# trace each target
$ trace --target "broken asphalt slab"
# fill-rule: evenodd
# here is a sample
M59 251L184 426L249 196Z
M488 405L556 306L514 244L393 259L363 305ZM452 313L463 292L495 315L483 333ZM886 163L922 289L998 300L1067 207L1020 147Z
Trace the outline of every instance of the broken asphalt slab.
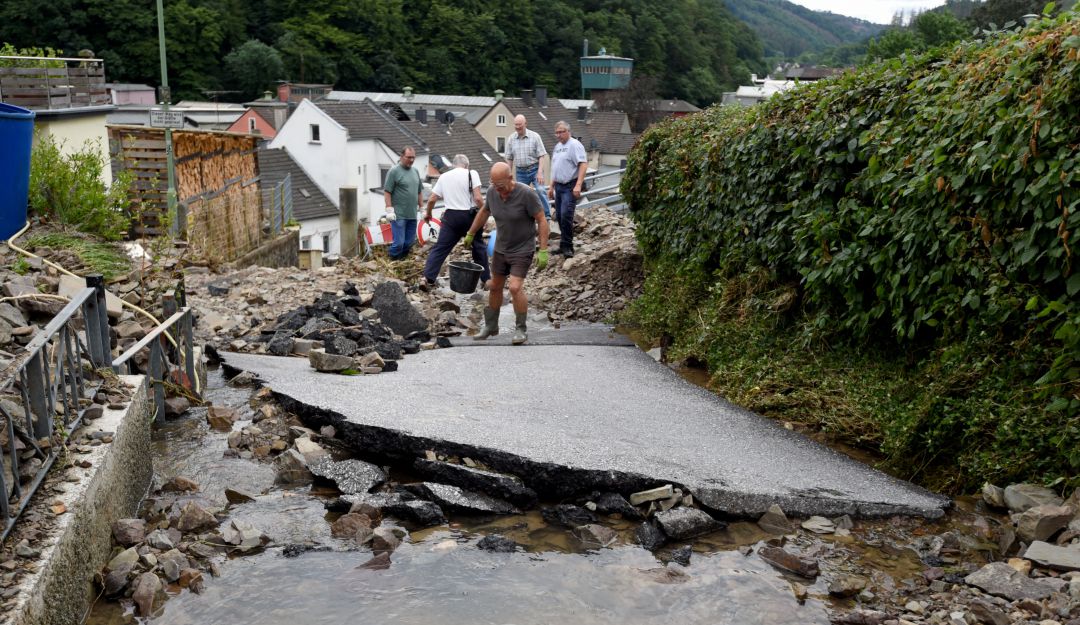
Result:
M486 349L446 349L425 351L403 359L398 373L363 376L340 376L315 373L304 359L223 353L227 367L250 371L270 387L284 406L314 426L333 424L342 439L359 451L409 458L422 457L427 449L471 457L498 471L516 474L543 496L566 497L597 489L627 493L668 483L680 485L705 506L732 515L758 517L776 502L790 515L806 517L811 515L877 517L901 514L938 518L950 500L868 467L765 418L731 404L686 381L636 348L593 344L531 345L520 347L491 345Z

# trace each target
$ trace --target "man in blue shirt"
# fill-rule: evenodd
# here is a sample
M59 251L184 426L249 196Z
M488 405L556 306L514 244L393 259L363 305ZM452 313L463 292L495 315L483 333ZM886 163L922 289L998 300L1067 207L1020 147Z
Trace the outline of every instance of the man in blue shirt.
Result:
M393 240L389 249L389 257L393 260L400 260L407 256L416 239L417 215L422 203L422 184L420 172L412 166L415 160L415 150L411 147L404 147L399 163L387 175L384 187L384 196L386 211L390 221Z
M554 201L554 215L561 232L559 252L568 258L574 256L573 237L574 215L577 200L581 197L583 181L588 164L587 155L581 142L571 136L569 125L564 121L559 121L556 125L555 130L557 141L552 152L552 179L553 183L548 192L549 197Z

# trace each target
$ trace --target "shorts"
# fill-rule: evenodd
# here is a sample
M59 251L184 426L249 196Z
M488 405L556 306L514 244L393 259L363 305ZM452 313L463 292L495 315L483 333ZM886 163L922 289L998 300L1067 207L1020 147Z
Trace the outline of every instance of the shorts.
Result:
M506 276L508 275L523 278L525 278L528 270L532 263L533 253L531 251L523 253L509 255L505 255L497 251L492 256L490 260L490 268L493 275Z

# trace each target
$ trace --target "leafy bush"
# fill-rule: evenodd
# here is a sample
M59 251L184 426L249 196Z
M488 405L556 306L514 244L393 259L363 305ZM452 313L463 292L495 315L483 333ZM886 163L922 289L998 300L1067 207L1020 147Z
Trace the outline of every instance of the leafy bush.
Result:
M129 172L121 171L114 176L111 187L107 188L102 180L105 164L104 159L94 143L88 140L78 151L66 154L61 150L63 146L47 135L39 135L31 157L29 208L31 214L76 227L82 232L111 240L118 240L127 228L128 220L123 211L128 202L128 191L133 178Z
M851 355L879 347L908 362L918 379L940 382L919 389L899 414L866 414L881 423L883 449L913 465L957 454L961 485L986 476L1075 475L1080 469L1080 276L1074 265L1070 234L1080 229L1080 186L1077 182L1080 106L1080 13L1039 21L1019 33L998 33L987 40L882 63L780 95L754 109L718 108L649 129L631 155L623 186L650 270L679 277L693 292L717 295L738 277L763 274L774 288L787 289L793 302L781 312L750 308L748 315L770 317L800 349L844 346ZM652 328L689 342L688 311L667 315ZM703 307L715 302L704 294L690 300ZM651 287L667 289L670 278Z

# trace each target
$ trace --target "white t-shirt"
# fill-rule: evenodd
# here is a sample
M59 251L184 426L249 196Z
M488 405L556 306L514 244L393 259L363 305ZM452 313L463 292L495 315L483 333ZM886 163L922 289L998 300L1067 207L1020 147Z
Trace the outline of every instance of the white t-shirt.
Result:
M433 188L432 192L442 198L447 210L470 210L473 206L473 198L469 191L468 175L471 174L473 188L478 190L481 186L479 174L475 171L468 171L459 167L455 168L439 176Z

